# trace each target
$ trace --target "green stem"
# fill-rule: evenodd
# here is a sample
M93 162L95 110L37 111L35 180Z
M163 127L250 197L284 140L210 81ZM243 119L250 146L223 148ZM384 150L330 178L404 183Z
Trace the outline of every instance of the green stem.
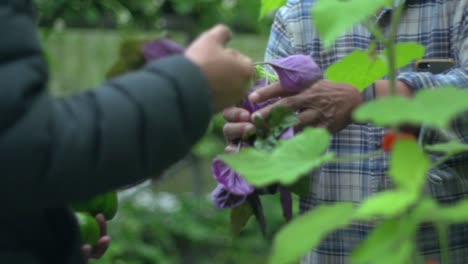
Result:
M384 35L381 30L372 23L370 21L366 21L365 20L364 25L371 33L377 40L383 43L386 43L387 41Z
M397 70L396 59L396 45L395 47L396 37L398 32L398 28L403 11L405 1L401 1L400 5L395 9L397 10L393 12L391 22L390 35L386 42L387 50L387 57L389 61L389 72L390 90L392 96L396 95L396 74Z
M446 155L437 160L432 166L432 168L435 168L439 166L444 163L452 157L454 155L447 154L449 155Z
M437 231L438 229L440 247L441 249L441 264L449 264L450 260L449 244L448 235L448 227L444 224L440 222L436 224Z

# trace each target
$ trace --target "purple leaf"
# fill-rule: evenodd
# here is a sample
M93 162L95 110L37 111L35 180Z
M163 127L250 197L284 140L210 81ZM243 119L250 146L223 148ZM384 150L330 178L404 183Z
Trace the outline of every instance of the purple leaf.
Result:
M238 174L233 170L226 164L222 160L215 158L212 165L212 168L215 179L221 184L230 192L237 195L247 195L252 193L255 191L255 187L247 183L243 177Z
M317 81L323 78L323 73L319 66L315 62L310 56L297 54L299 55L292 55L288 57L271 61L272 62L268 62L274 69L278 75L282 87L288 91L293 92L298 92L310 86Z
M149 42L145 44L142 51L144 57L146 61L156 60L168 56L184 53L185 49L177 43L171 40L167 39L160 39L158 40Z
M233 208L239 206L245 202L247 198L247 195L237 195L229 192L222 184L218 184L216 188L213 191L211 195L213 204L219 209L224 209Z
M279 189L280 193L280 197L282 209L283 211L283 215L286 220L286 221L290 221L292 218L292 197L291 193L287 188L280 186Z
M286 140L294 137L295 133L294 134L294 129L290 127L291 128L286 129L280 136L279 138L283 140Z

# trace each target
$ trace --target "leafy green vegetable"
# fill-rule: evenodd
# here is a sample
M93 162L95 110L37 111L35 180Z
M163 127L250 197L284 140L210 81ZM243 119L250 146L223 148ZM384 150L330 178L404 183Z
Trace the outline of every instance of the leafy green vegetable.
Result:
M352 203L340 203L332 205L324 205L314 208L314 210L298 217L289 224L279 231L275 238L273 246L273 253L269 263L273 264L286 264L293 263L319 244L322 238L334 230L347 225L351 222L353 215L354 207ZM307 231L307 235L303 234Z
M310 172L324 163L331 160L333 156L332 153L324 154L329 145L331 138L330 134L324 129L315 128L307 128L300 134L289 140L279 141L277 147L270 153L251 148L242 150L238 153L232 154L224 154L219 157L238 173L244 176L247 181L256 186L265 186L273 183L292 184L301 177Z

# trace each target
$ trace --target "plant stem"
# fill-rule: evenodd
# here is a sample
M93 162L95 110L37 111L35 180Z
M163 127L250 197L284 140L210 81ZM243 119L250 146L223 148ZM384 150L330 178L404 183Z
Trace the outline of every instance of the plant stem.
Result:
M396 74L397 70L396 59L396 45L395 47L396 37L398 32L398 28L403 11L405 1L401 1L401 2L392 15L390 30L390 35L386 42L387 52L387 58L389 61L389 71L390 91L392 96L396 95Z
M446 230L449 228L444 224L440 222L436 224L437 231L438 229L440 247L441 249L441 264L449 264L450 260L449 254L450 255L449 249L448 232L450 231Z
M381 30L369 21L365 21L364 24L364 25L371 33L377 40L383 43L386 43L387 41L384 35Z
M432 166L432 168L435 168L439 166L451 158L454 155L447 154L449 155L446 155L437 160Z

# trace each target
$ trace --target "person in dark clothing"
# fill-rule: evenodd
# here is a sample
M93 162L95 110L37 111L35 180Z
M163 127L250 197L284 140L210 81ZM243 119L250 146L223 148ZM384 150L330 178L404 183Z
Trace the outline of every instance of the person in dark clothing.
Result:
M67 204L88 199L98 194L139 182L150 176L159 174L169 166L183 157L194 143L204 134L213 113L237 102L242 98L254 71L253 62L242 54L224 47L231 35L230 30L221 24L201 35L187 50L183 56L170 57L147 64L142 69L110 80L96 90L79 93L65 98L53 98L47 92L48 71L38 39L35 24L32 0L0 0L0 94L0 169L3 188L0 195L3 207L0 218L0 263L55 264L81 264L86 261L80 249L81 245L77 223Z

